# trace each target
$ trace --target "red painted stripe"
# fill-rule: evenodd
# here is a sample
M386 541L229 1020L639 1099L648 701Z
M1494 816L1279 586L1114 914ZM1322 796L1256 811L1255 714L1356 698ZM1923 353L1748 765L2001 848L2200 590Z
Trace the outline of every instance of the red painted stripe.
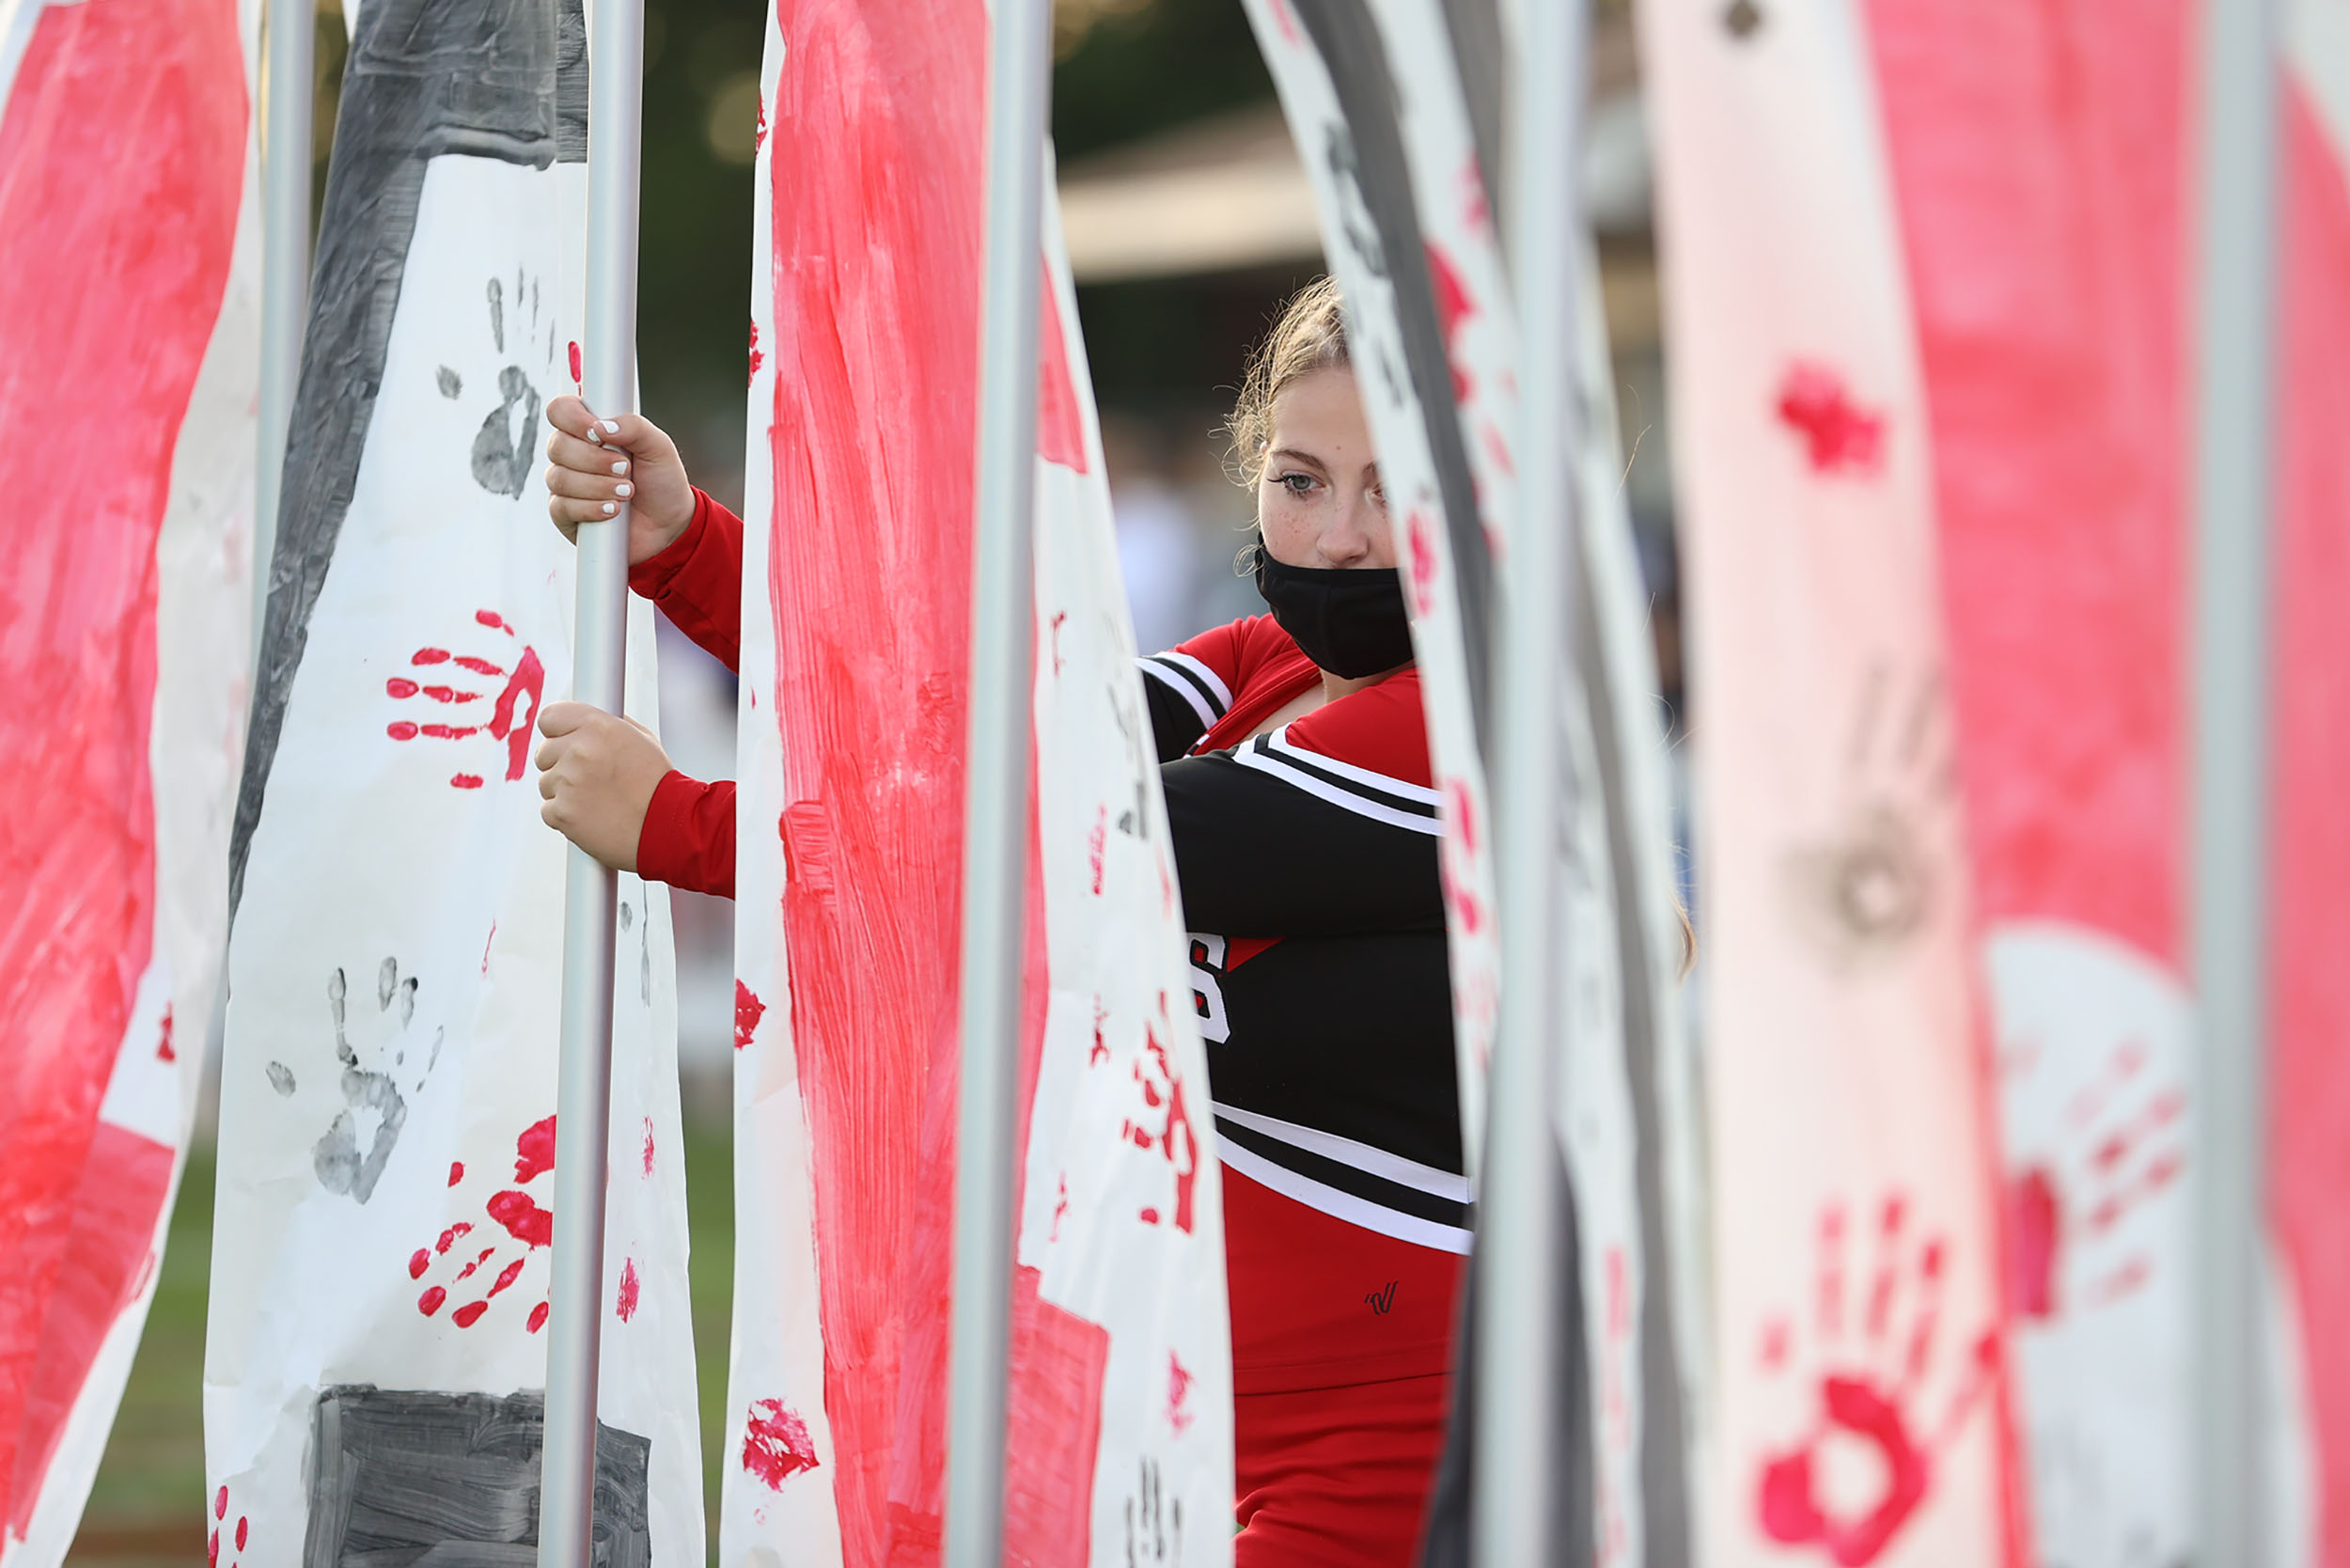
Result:
M1927 382L1963 779L1981 919L2058 917L2111 933L2175 966L2180 961L2182 559L2186 428L2181 357L2182 164L2161 152L2183 148L2183 33L2192 7L2118 0L1872 0L1868 14Z
M791 872L781 912L790 957L793 1043L809 1127L834 1494L848 1568L902 1568L936 1560L943 1473L946 1309L950 1245L965 692L979 280L984 7L977 0L925 7L786 0L777 7L785 54L771 120L794 132L773 142L774 534L768 584L778 661L774 702L790 799L779 824ZM1050 1503L1023 1526L1045 1542L1082 1537L1089 1516L1091 1466L1069 1464L1064 1431L1014 1427L1010 1484ZM1053 308L1048 308L1040 379L1040 450L1050 462L1084 466L1082 413ZM1022 1125L1038 1068L1045 996L1041 873L1032 834ZM1065 1378L1077 1334L1064 1325L1014 1355L1012 1410L1058 1411L1032 1380ZM1099 1405L1099 1371L1080 1402Z
M53 1287L39 1356L29 1385L11 1488L8 1527L23 1537L66 1422L109 1330L144 1282L176 1159L176 1149L104 1121L98 1123L73 1205L70 1235Z
M2343 1245L2342 1198L2350 1184L2350 812L2344 812L2344 780L2350 780L2350 150L2331 143L2313 105L2297 84L2285 97L2280 357L2275 789L2273 824L2272 1206L2297 1300L2321 1531L2314 1561L2350 1563L2350 1344L2338 1330L2350 1309L2350 1247Z
M226 286L243 170L245 102L234 8L224 0L85 0L40 15L0 126L0 490L10 495L12 561L0 588L0 855L19 890L0 917L0 1476L18 1476L20 1435L102 1093L150 949L154 870L149 745L155 666L155 542L166 502L171 454ZM13 1480L5 1517L28 1506Z

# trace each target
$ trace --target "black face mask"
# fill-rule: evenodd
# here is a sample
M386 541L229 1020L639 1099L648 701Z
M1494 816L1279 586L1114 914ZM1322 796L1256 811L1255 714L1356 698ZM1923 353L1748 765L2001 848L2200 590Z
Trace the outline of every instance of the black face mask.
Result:
M1261 539L1256 546L1255 582L1277 621L1317 667L1346 680L1383 673L1412 662L1414 655L1399 572L1392 569L1315 569L1292 566L1273 558Z

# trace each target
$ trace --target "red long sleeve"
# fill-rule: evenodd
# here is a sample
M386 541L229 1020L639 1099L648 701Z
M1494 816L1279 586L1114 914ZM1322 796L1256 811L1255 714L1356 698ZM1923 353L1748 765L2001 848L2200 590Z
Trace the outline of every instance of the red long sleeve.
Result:
M732 899L735 880L735 784L731 781L700 782L672 769L657 787L641 826L637 855L638 875L683 889Z
M732 671L739 668L744 524L736 515L697 488L693 517L684 532L665 550L630 569L630 588L654 604L682 631Z
M731 511L697 488L695 512L684 532L666 549L631 569L630 588L654 604L682 632L731 670L739 669L744 524ZM732 899L734 893L735 786L731 781L701 782L672 769L658 785L640 830L636 867L640 876L688 890Z

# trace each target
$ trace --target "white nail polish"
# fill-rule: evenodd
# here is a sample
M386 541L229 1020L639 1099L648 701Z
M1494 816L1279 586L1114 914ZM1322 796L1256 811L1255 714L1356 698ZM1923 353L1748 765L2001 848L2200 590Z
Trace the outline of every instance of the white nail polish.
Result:
M619 428L616 421L604 421L603 428L606 432L617 436L619 432Z
M617 462L612 464L611 472L616 475L626 474L628 465L625 462Z
M625 481L616 485L616 494L619 497L625 499L633 494L633 486Z
M612 503L605 503L602 508L603 514L608 517L617 515L617 505Z

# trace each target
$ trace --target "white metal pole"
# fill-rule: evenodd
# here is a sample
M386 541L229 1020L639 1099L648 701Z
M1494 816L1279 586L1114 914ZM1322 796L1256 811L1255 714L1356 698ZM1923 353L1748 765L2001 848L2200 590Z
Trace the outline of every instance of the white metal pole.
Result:
M567 866L546 1402L539 1553L540 1568L589 1568L591 1561L610 1103L617 874L572 845ZM600 417L633 411L638 255L643 40L643 0L594 0L590 7L588 250L582 378L586 401ZM613 519L579 526L572 698L611 713L623 711L629 505L623 501Z
M961 969L961 1042L947 1495L943 1544L946 1568L995 1568L1002 1557L1004 1456L1013 1218L1011 1198L1018 1070L1030 733L1033 569L1032 536L1044 124L1050 87L1048 0L994 0L990 48L984 273L982 288Z
M278 519L280 489L306 324L310 267L310 186L312 170L315 14L312 0L267 0L261 129L261 309L251 649L258 660Z
M1583 96L1585 0L1543 0L1524 6L1511 103L1509 232L1522 339L1519 515L1512 522L1496 605L1494 784L1502 988L1491 1069L1486 1154L1479 1208L1474 1366L1476 1419L1470 1542L1477 1568L1532 1568L1557 1560L1572 1544L1548 1538L1565 1466L1588 1458L1554 1452L1563 1369L1555 1365L1556 1322L1563 1277L1551 1121L1564 928L1558 903L1558 859L1572 784L1563 761L1565 684L1576 558L1574 454L1580 420L1574 394L1575 273L1579 253L1574 157Z
M2261 1309L2266 1221L2262 1164L2264 1141L2270 534L2278 97L2275 0L2204 0L2194 551L2192 560L2193 730L2190 939L2197 1011L2198 1246L2196 1290L2197 1562L2262 1568L2278 1542L2263 1540L2270 1456L2265 1452Z

